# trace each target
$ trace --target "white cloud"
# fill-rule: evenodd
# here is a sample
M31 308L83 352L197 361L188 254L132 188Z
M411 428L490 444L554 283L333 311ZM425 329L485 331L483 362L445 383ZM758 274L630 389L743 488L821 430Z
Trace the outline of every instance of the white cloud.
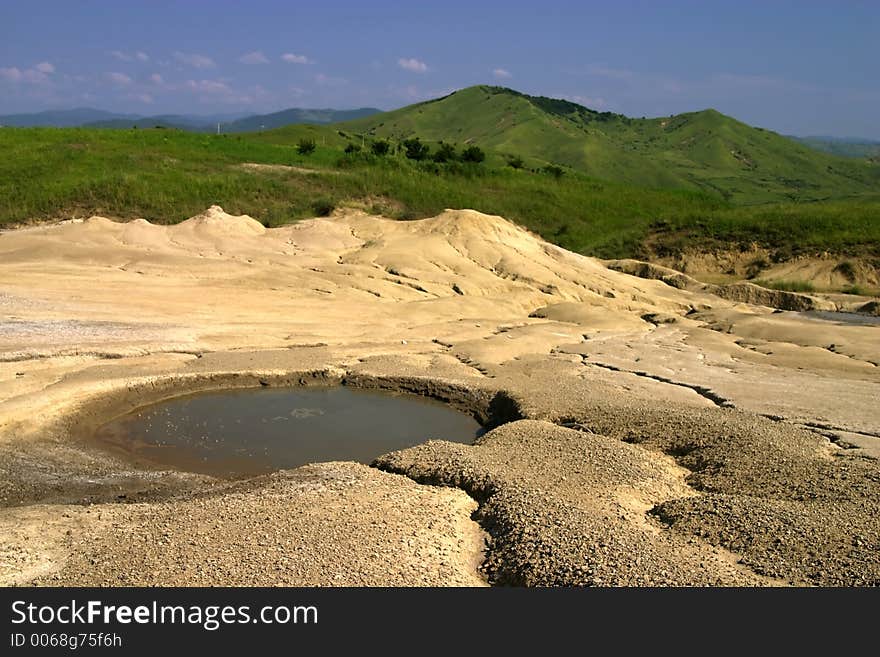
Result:
M22 72L16 67L11 67L7 68L0 68L0 78L13 82L19 82L22 78Z
M40 69L41 64L36 67L23 70L16 67L0 68L0 78L13 83L24 82L35 84L41 84L49 81L47 73Z
M269 62L268 58L260 51L253 51L243 55L238 59L241 63L253 65L262 64L268 64Z
M204 55L192 53L185 53L177 51L172 54L177 61L197 69L213 68L215 65L214 61L209 57Z
M185 82L185 87L193 91L205 94L225 95L233 93L231 89L225 82L214 80L189 80Z
M309 59L304 55L289 53L285 53L280 57L284 62L294 64L306 64L311 63Z
M50 74L54 73L56 69L51 63L45 61L36 65L35 69L40 72L46 74Z
M28 69L23 72L23 79L28 82L35 84L40 84L48 81L48 76L44 73L35 69Z
M114 49L110 54L119 61L126 62L134 62L132 61L146 62L150 61L150 57L143 51L138 51L131 53Z
M132 80L129 76L119 72L106 72L106 78L111 82L116 85L122 86L126 86L131 84Z
M226 82L219 79L190 79L181 84L175 84L165 88L185 91L195 94L200 102L207 103L223 103L229 105L252 105L272 98L272 94L262 87L258 85L246 90L235 89Z
M492 73L495 78L502 79L508 79L513 77L511 73L507 70L502 68L493 69Z
M427 65L423 62L414 58L400 58L398 61L398 66L411 72L420 73L425 73L428 69Z
M164 84L164 80L162 76L158 73L153 73L149 78L151 82L157 85L161 85Z

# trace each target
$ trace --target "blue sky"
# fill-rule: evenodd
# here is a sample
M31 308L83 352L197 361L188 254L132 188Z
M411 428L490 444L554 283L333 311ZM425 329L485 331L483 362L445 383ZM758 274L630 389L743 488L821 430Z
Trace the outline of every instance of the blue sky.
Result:
M394 108L479 83L499 84L530 93L568 98L594 108L639 116L657 116L712 107L747 122L785 133L849 135L880 139L880 1L727 1L579 2L458 2L337 2L119 1L71 0L67 2L0 0L0 113L87 106L142 114L264 112L291 107Z

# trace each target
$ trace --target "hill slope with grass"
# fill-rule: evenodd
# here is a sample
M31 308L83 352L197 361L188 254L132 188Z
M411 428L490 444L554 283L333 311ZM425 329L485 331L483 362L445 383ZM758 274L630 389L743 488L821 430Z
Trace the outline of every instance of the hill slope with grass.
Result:
M880 165L836 157L816 150L770 131L754 128L713 110L649 119L638 119L608 112L598 112L568 101L527 95L502 87L476 86L433 100L342 124L345 130L398 139L417 136L427 140L472 143L491 150L523 157L528 162L553 163L570 167L595 178L650 187L691 189L709 192L739 205L780 201L812 201L876 193L880 186Z
M370 140L330 126L298 125L265 132L221 136L169 130L128 130L29 128L0 128L0 210L0 226L35 220L102 215L126 219L141 217L160 223L176 223L216 203L231 212L249 214L269 225L278 225L352 206L402 220L432 216L447 208L470 208L508 218L573 251L604 257L668 257L695 245L701 251L762 246L783 258L827 251L847 255L862 255L880 261L880 196L811 203L770 204L757 207L737 207L715 195L697 191L645 188L624 183L600 181L572 169L560 178L545 172L494 165L499 156L490 154L482 164L413 162L398 151L379 158L370 153ZM307 155L296 148L303 139L316 145ZM360 141L363 149L352 153L344 149Z

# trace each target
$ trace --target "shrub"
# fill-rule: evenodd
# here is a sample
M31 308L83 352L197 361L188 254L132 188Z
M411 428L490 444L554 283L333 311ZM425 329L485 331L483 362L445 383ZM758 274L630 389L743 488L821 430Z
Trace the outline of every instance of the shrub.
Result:
M484 162L485 154L478 146L470 146L462 152L461 157L462 161L476 163Z
M430 148L421 142L419 138L412 138L404 141L402 144L405 150L405 154L408 159L419 161L426 159L430 153Z
M520 169L524 167L524 162L522 158L514 155L510 155L506 157L507 164L511 167L515 169Z
M746 276L748 279L752 279L759 275L763 270L769 267L771 263L765 257L758 257L749 263L746 268Z
M442 142L441 142L438 149L434 154L432 159L436 162L441 163L457 160L457 155L456 150L454 145Z
M327 198L321 198L313 202L312 206L315 216L322 217L329 216L335 208L335 203Z
M851 261L847 260L839 263L834 269L835 272L839 273L852 283L856 279L856 265Z
M315 141L311 139L304 138L300 139L296 148L298 153L302 155L308 155L314 152L316 147Z
M390 143L385 140L374 141L371 145L371 152L375 155L380 156L384 156L388 154L390 150Z
M357 144L349 142L346 146L344 152L347 154L353 154L361 152L361 146Z
M543 172L554 177L557 180L561 179L565 172L562 168L556 165L547 165L542 168Z

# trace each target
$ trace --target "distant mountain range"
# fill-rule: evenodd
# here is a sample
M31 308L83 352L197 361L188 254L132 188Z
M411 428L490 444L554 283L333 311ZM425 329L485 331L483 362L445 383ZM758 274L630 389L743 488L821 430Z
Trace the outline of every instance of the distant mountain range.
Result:
M867 140L860 138L843 138L827 136L812 136L804 137L790 136L790 138L818 150L838 156L876 159L880 157L880 141Z
M363 108L348 110L292 108L268 114L256 115L243 113L208 115L180 115L172 114L148 116L116 113L90 108L77 108L70 110L55 110L33 113L0 115L0 126L29 127L43 126L54 127L85 127L122 129L159 127L201 132L215 132L219 122L221 131L226 133L247 132L280 127L291 124L327 124L363 118L382 111L375 108Z

